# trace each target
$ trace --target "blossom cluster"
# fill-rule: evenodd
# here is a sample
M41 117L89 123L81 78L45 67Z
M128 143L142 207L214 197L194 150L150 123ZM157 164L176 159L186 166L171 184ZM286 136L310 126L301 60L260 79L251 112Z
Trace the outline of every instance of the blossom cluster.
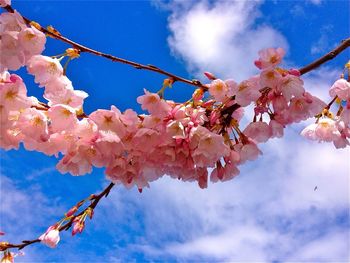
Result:
M43 33L33 26L27 26L19 13L15 11L14 13L2 13L0 17L0 33L1 37L0 54L0 72L4 71L5 69L16 70L25 65L32 56L40 54L43 52L46 41L46 37ZM5 6L6 0L4 5L1 1L1 6Z
M44 50L45 36L34 27L28 27L18 13L5 13L0 15L1 27L0 35L5 44L2 48L1 53L5 55L0 64L0 115L0 147L6 149L17 149L21 143L28 150L35 150L48 155L63 156L57 165L59 172L81 175L91 172L93 167L104 167L107 178L115 183L120 183L129 188L136 186L140 191L151 182L165 175L186 181L197 181L201 188L206 188L209 177L212 182L230 180L239 173L238 166L249 160L255 160L261 153L257 144L265 142L271 138L283 136L283 130L287 125L313 117L326 108L326 104L305 90L298 69L285 70L279 67L285 52L282 48L261 50L255 64L260 70L259 74L239 83L232 80L224 80L218 79L210 73L204 73L211 82L194 91L192 98L188 102L180 103L163 99L163 92L153 93L145 89L144 94L138 97L137 101L148 114L137 114L132 108L122 112L114 105L109 109L99 109L87 115L83 112L84 99L89 95L83 91L74 89L58 58L45 56L40 53ZM24 65L30 74L34 75L36 83L45 90L44 94L47 104L41 103L37 98L28 96L26 87L21 77L6 70L14 70ZM349 124L349 102L347 105L340 115L337 130L343 141L335 145L340 147L348 144L347 140L349 129L340 128ZM348 82L341 81L330 92L342 99L349 100ZM255 110L252 120L243 130L241 124L245 107L251 107ZM311 131L307 131L308 137L316 138ZM325 126L323 118L317 125ZM326 141L337 141L329 138L322 137ZM7 42L10 35L13 42Z
M350 145L349 141L350 137L350 83L342 77L334 83L330 89L329 94L339 106L336 114L333 114L329 109L331 105L323 110L317 117L316 123L309 125L300 133L305 137L312 140L316 140L322 142L332 142L336 148L343 148Z

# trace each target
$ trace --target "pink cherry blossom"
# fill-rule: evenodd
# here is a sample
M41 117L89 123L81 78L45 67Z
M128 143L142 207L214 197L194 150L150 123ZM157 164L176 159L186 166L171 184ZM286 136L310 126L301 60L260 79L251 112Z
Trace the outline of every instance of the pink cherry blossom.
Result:
M254 76L247 80L241 82L238 86L238 90L236 94L236 98L235 99L237 103L243 107L247 106L252 102L258 100L261 95L260 88L259 80L259 76Z
M281 138L283 136L284 132L284 130L285 126L278 122L273 119L272 119L269 124L269 125L271 129L271 137L274 138L274 137Z
M11 75L7 72L1 75L0 84L0 102L3 108L7 110L18 110L26 108L32 106L32 100L27 97L27 91L26 87L21 78L17 75L13 74Z
M19 44L25 53L26 57L29 59L31 56L41 54L43 51L45 47L46 39L45 35L40 31L33 27L29 28L26 28L22 30L21 31L18 35L18 38Z
M257 145L253 140L249 140L243 143L237 144L234 146L236 151L240 154L240 164L242 164L247 161L250 160L254 160L262 153L257 146Z
M272 134L271 128L267 123L260 121L256 122L252 122L247 126L243 132L245 135L253 139L258 143L265 142L270 138L271 138Z
M0 0L0 7L4 7L8 5L11 5L11 0Z
M255 61L255 64L259 69L263 69L276 66L277 65L280 63L285 53L284 49L280 48L274 49L276 48L270 48L266 49L259 51L259 59Z
M28 27L19 13L15 11L14 13L4 13L0 15L0 22L1 26L0 31L0 36L2 44L0 47L1 56L0 63L0 71L8 69L12 70L16 70L25 65L32 56L40 54L43 50L45 45L46 39L45 35L41 32L32 26Z
M35 55L29 60L27 65L27 69L29 73L35 76L35 82L41 84L39 85L44 86L51 81L62 76L63 74L63 69L58 59L40 55Z
M329 91L330 96L333 97L338 96L340 99L345 100L350 100L350 83L344 79L339 79L333 84Z
M281 90L282 94L286 99L288 101L290 101L292 97L296 97L297 98L302 97L305 91L303 86L303 82L299 77L292 75L287 75L280 79L279 88Z
M341 136L340 132L336 126L336 122L333 120L329 118L321 118L316 124L312 124L306 127L301 133L301 135L309 139L313 140L324 141L328 142L337 141Z
M71 130L75 128L78 122L75 111L74 109L68 106L62 104L58 104L53 106L49 109L47 113L49 118L50 118L50 129L54 132L67 131Z
M145 95L140 96L137 98L137 102L142 105L141 106L143 110L146 110L153 115L162 117L167 115L169 114L171 110L171 106L165 101L160 98L158 94L149 92L145 89L144 88Z
M58 243L60 240L59 231L57 226L55 225L56 226L51 226L47 229L45 233L40 236L39 238L41 241L43 243L51 248L55 248Z
M0 50L1 54L0 59L0 71L7 70L7 69L12 70L17 70L22 66L24 65L25 61L25 53L20 48L18 44L17 35L19 34L16 32L11 32L13 31L9 32L1 33L1 43Z
M214 79L209 86L209 91L210 95L212 95L216 101L223 101L227 95L229 90L229 89L225 82L220 79Z

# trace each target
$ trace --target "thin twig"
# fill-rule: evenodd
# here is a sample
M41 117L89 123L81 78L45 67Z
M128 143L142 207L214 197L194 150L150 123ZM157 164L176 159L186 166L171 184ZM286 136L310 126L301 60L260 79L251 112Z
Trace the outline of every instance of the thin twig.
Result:
M326 62L333 59L334 58L339 54L350 46L350 38L346 38L348 39L343 40L340 45L339 45L328 53L320 58L309 64L299 69L299 71L301 74L302 75L311 71L317 68Z
M91 204L78 214L73 216L72 217L67 223L58 228L59 231L67 230L70 229L74 221L74 219L84 214L88 209L92 209L93 210L98 204L103 197L107 197L111 190L114 186L115 185L114 183L110 183L102 192L90 198L90 200L93 200ZM29 245L40 242L42 240L38 239L34 239L32 240L23 240L21 243L17 244L13 244L5 242L0 242L0 251L4 251L11 248L17 248L19 251Z
M207 89L207 87L197 80L189 80L166 71L155 66L150 64L146 65L121 58L95 50L73 41L65 37L58 33L50 31L43 27L39 25L37 29L53 38L60 40L66 43L71 45L77 49L81 52L85 52L89 53L106 58L114 62L118 62L132 66L137 69L142 69L151 71L159 73L168 77L174 82L179 81L187 84L205 89ZM9 5L5 7L2 7L8 11L8 12L13 13L15 10ZM32 21L26 17L22 16L25 22L29 25Z

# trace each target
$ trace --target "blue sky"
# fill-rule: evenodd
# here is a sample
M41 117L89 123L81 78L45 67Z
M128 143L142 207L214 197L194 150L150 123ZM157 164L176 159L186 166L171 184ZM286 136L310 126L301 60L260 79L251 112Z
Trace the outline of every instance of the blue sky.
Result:
M350 149L334 150L332 145L309 142L297 135L308 122L288 127L285 138L272 140L261 146L264 154L259 160L242 166L240 176L229 182L209 185L208 189L202 190L195 184L185 183L165 177L155 182L141 194L135 189L129 190L117 186L108 198L102 201L82 235L70 237L70 233L63 233L59 246L53 250L39 244L25 249L26 256L16 258L16 262L58 262L197 261L205 262L218 261L268 261L281 262L285 261L344 262L350 260L349 174ZM145 64L153 64L187 78L202 78L202 72L208 70L223 78L231 77L239 81L255 73L253 62L261 48L282 46L287 49L285 65L297 67L304 65L336 46L341 40L349 36L349 3L345 1L267 1L263 2L203 1L163 1L13 1L13 7L26 16L44 25L52 25L69 38L96 49ZM108 184L101 169L95 169L92 174L79 177L62 175L55 170L57 160L35 152L21 151L1 151L0 190L0 228L11 242L38 237L50 225L54 223L75 203ZM67 73L75 88L84 90L90 94L84 105L87 113L99 108L109 108L112 104L123 110L130 108L140 111L135 99L146 89L157 92L164 78L151 72L141 71L84 53L80 58L69 65ZM340 73L349 56L346 52L327 65L304 77L305 88L328 101L327 90ZM193 91L192 87L176 83L173 89L166 91L166 97L181 101L186 100ZM44 55L59 55L68 46L49 38ZM24 79L31 95L41 96L42 92L23 69L18 72Z

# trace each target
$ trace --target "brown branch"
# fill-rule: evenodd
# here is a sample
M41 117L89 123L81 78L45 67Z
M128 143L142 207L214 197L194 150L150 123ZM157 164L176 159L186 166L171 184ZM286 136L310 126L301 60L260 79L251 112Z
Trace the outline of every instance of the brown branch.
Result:
M166 76L170 78L173 82L177 81L185 83L194 86L202 88L206 90L208 88L197 80L189 80L171 73L150 64L146 65L121 58L95 50L73 41L63 36L57 32L51 31L39 25L36 25L36 28L49 36L62 41L73 46L73 47L77 49L81 52L85 52L89 53L106 58L114 62L118 62L132 66L137 69L142 69L152 71ZM15 10L9 5L3 8L12 14ZM29 26L32 21L26 17L22 16L22 17Z
M62 41L72 46L81 52L85 52L89 53L106 58L114 62L118 62L132 66L137 69L142 69L152 71L166 76L170 78L173 82L177 81L185 83L194 86L199 87L206 91L208 87L197 80L189 80L166 71L156 66L150 64L146 65L121 58L95 50L73 41L61 35L58 31L54 30L49 30L43 27L36 23L36 27L41 31L49 36ZM346 38L348 39L343 40L341 44L331 51L325 55L313 62L299 69L299 72L303 75L315 69L321 65L334 58L343 51L350 46L350 38ZM9 5L2 8L6 10L12 14L15 10ZM22 17L27 24L30 25L32 21L26 17L22 16Z
M74 221L74 219L84 214L88 209L92 209L93 210L98 204L103 197L107 197L111 190L114 186L115 185L114 183L110 183L102 192L96 195L93 195L88 198L81 201L79 202L83 203L86 200L93 200L89 206L87 207L82 211L76 215L72 216L67 223L59 227L58 229L61 233L61 231L70 229ZM29 245L40 242L42 241L39 239L34 239L32 240L23 240L21 243L17 244L13 244L6 242L0 242L0 251L4 251L11 248L17 248L19 251Z
M339 45L328 53L320 58L309 64L299 69L300 74L303 75L317 68L328 61L333 59L334 58L339 54L350 46L350 38L346 38L348 39L343 40L340 45Z

